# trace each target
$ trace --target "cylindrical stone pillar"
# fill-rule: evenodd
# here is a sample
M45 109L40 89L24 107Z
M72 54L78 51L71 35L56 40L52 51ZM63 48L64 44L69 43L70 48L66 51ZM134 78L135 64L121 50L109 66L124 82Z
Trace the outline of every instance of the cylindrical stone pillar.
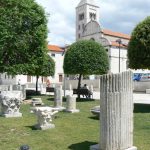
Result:
M66 102L66 111L69 112L73 113L78 112L80 111L77 109L76 108L76 97L72 97L69 95L67 95L66 98L67 99Z
M100 108L101 112L100 117L100 145L90 149L93 150L137 150L137 148L133 146L133 90L132 71L127 71L129 72L125 72L117 74L110 74L104 75L100 77Z
M59 86L55 88L54 95L54 107L58 108L58 109L62 110L65 108L63 107L62 106L62 86Z

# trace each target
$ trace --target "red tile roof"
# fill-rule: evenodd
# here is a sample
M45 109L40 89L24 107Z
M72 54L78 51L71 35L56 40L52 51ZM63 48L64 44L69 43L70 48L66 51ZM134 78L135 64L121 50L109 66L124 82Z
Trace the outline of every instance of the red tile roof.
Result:
M107 29L104 29L102 30L103 34L113 36L122 38L130 40L131 36L130 38L130 35L122 33L112 31Z
M116 41L111 41L111 46L119 47L119 43L115 42ZM120 47L123 47L121 48L125 47L124 48L128 46L127 45L121 44L120 43Z
M64 50L59 47L60 46L52 45L48 45L48 49L51 51L59 52L63 52Z

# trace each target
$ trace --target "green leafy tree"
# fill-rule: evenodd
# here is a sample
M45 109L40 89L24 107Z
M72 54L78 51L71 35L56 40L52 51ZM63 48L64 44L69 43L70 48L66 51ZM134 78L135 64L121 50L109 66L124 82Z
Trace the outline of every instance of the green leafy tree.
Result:
M55 63L53 59L47 54L46 54L44 59L43 60L42 62L37 65L35 65L35 67L30 73L30 75L36 76L36 94L38 90L38 80L40 76L45 76L43 77L52 76L55 74Z
M46 42L48 30L47 29L47 19L43 8L37 4L34 0L0 0L0 72L6 72L13 75L20 74L28 74L39 64L43 61L44 56L47 51L47 42Z
M82 40L74 43L70 46L65 55L64 62L63 66L65 74L79 74L78 90L80 87L81 79L82 75L88 75L95 74L99 75L100 74L104 74L108 72L109 66L108 56L106 51L103 46L96 42L91 40Z
M132 33L131 39L128 46L128 51L129 67L135 69L150 69L150 16L143 21L138 24L135 28Z

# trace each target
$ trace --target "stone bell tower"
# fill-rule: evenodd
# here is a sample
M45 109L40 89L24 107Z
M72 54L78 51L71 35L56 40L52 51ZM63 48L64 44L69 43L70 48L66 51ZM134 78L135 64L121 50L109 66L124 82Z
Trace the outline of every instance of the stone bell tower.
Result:
M80 0L80 2L76 8L76 40L80 40L82 37L82 36L84 29L85 25L92 20L94 20L98 22L99 22L99 8L96 4L94 0Z

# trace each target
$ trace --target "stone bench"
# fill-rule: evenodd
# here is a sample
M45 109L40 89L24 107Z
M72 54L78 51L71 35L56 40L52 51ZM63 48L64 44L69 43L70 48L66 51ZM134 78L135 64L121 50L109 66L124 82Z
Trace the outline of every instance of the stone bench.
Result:
M73 89L73 94L75 94L79 95L77 94L82 95L87 97L85 98L91 98L91 95L93 98L93 94L90 90L86 89Z

